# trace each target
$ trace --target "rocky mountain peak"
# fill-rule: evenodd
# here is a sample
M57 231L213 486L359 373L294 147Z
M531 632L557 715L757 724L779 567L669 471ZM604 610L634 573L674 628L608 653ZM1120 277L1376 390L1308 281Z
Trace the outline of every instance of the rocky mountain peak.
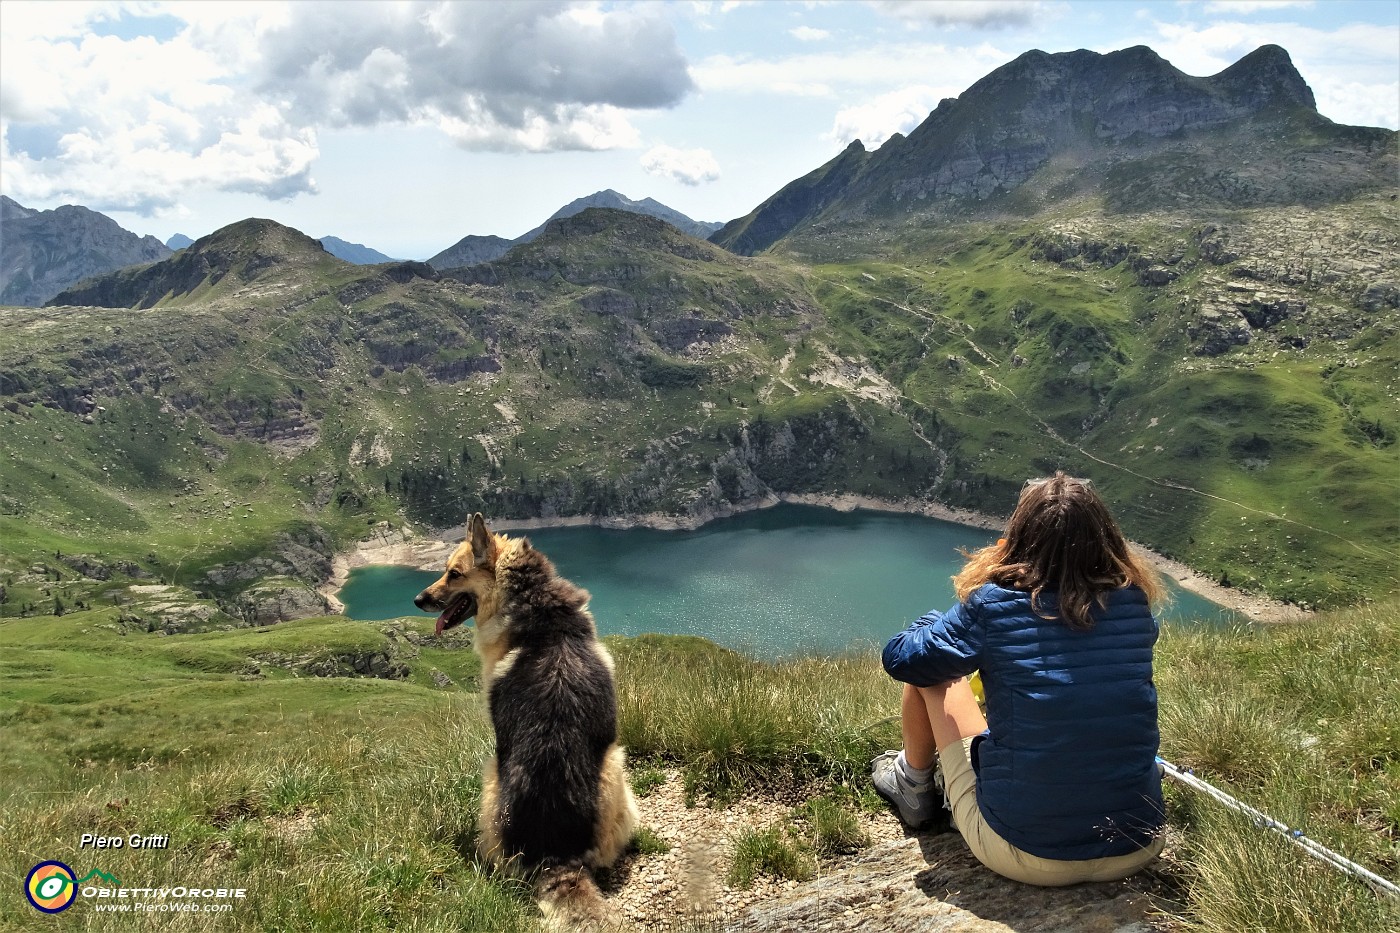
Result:
M0 304L37 306L77 281L135 264L148 263L170 255L170 250L152 236L140 236L125 229L107 216L82 206L68 205L43 211L26 208L6 196L0 199L0 220L4 226L0 242Z
M682 239L674 226L657 217L616 208L594 207L575 214L549 221L537 241L543 244L551 240L583 238L606 234L626 238L631 245L669 250Z
M711 240L733 251L750 255L813 223L842 223L909 214L955 217L986 211L1035 210L1065 198L1090 197L1138 209L1188 200L1235 208L1301 202L1333 201L1389 182L1373 151L1393 142L1394 132L1378 130L1357 134L1318 115L1313 93L1283 48L1266 44L1213 77L1188 76L1145 45L1107 53L1028 51L977 81L957 98L944 100L907 138L894 137L870 154L857 141L820 168L786 186L745 217L732 221ZM1315 155L1339 169L1320 174L1309 162Z
M657 218L693 237L705 240L722 226L718 223L698 221L649 197L641 200L631 199L613 189L608 188L574 200L557 211L543 224L512 240L494 236L470 235L426 261L440 271L488 262L498 259L514 246L532 242L545 233L552 223L591 209L609 209Z
M317 240L295 229L266 218L249 218L228 225L194 242L191 248L197 252L207 253L261 251L284 257L290 257L299 254L317 255L325 252L324 248Z
M250 218L229 225L199 239L173 257L137 270L126 270L81 283L57 295L48 304L146 308L164 300L180 298L206 286L239 286L290 268L339 262L312 237L268 219Z
M38 211L24 207L7 196L0 196L0 221L7 222L21 219L35 215Z
M548 269L557 271L568 280L595 267L607 267L622 262L635 265L639 255L658 254L692 260L709 261L727 256L724 252L686 235L664 220L645 214L613 208L589 208L579 213L550 220L537 237L493 263L515 269ZM462 276L483 281L493 281L495 273L485 268L459 270Z
M697 221L674 209L652 199L634 200L612 189L604 189L569 203L554 214L546 222L514 240L516 244L531 241L543 233L549 222L575 215L591 208L604 208L625 211L658 218L692 236L704 239L719 228L721 224Z
M1259 109L1276 104L1294 105L1312 110L1317 109L1314 94L1294 65L1287 51L1280 46L1269 44L1260 47L1217 75L1213 80L1220 86L1228 89L1239 98L1247 100Z
M319 237L319 242L326 251L340 259L359 265L367 265L396 262L394 258L377 250L362 244L349 241L333 236Z

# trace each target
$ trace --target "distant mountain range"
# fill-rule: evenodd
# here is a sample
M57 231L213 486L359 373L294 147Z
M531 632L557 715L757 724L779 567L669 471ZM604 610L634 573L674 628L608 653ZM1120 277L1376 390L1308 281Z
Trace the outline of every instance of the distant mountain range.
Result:
M7 197L0 197L0 220L4 225L4 235L0 242L0 305L38 306L91 277L162 259L197 242L183 233L173 234L164 245L152 236L141 237L120 227L114 220L84 207L68 205L48 212L26 208ZM696 221L650 198L635 201L609 189L575 200L552 215L548 222L572 216L591 207L614 208L656 217L697 238L705 239L723 225ZM544 224L513 240L492 236L469 235L427 261L440 270L496 260L513 246L536 239L545 228ZM370 247L327 235L318 240L325 252L359 266L401 261Z
M0 224L4 225L0 243L0 305L39 306L73 283L135 264L148 263L168 257L172 251L153 236L137 236L102 214L74 204L42 211L25 208L7 196L0 196Z
M487 262L498 258L515 245L531 242L541 235L551 221L571 217L591 208L607 208L637 213L657 218L698 239L706 239L723 227L722 223L697 221L653 199L632 200L612 189L606 189L568 203L540 225L513 240L492 236L469 235L426 261L435 268L442 270Z
M333 236L322 237L319 241L325 250L338 258L359 265L369 265L399 261L379 251L361 244L349 242Z

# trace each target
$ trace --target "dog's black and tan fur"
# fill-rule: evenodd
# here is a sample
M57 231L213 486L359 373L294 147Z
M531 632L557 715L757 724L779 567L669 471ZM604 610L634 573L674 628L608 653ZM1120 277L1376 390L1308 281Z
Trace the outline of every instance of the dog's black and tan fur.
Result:
M479 512L469 521L466 536L449 559L444 575L415 598L418 608L441 611L437 631L459 624L470 615L476 618L475 646L482 662L482 683L496 737L496 754L484 767L478 844L482 856L490 862L537 875L542 901L565 914L586 914L602 906L588 869L611 866L630 842L637 824L637 809L626 777L624 752L617 742L617 711L612 657L598 639L594 622L586 608L588 593L558 575L548 558L525 539L491 533Z

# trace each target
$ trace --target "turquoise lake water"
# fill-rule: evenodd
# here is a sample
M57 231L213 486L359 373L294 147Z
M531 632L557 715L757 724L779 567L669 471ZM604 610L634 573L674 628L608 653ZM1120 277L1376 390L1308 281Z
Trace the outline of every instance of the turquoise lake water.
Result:
M588 527L540 529L522 533L549 556L562 575L591 592L591 610L602 634L638 635L647 632L697 635L765 659L809 653L833 654L855 647L882 646L889 637L930 610L947 610L955 601L950 578L962 564L958 548L972 549L994 541L997 533L918 516L865 511L842 513L827 509L787 504L717 520L695 531L613 530ZM411 600L440 574L384 565L355 569L339 595L350 618L372 620L420 614ZM1158 614L1164 621L1217 623L1232 616L1230 611L1171 584L1174 601Z

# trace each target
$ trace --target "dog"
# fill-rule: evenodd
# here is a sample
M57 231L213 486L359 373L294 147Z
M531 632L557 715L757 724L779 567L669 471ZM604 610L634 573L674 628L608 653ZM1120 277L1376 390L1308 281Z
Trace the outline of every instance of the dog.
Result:
M496 753L484 766L478 841L478 852L487 863L533 875L545 915L575 922L601 919L604 905L591 871L612 866L632 840L638 823L638 809L626 776L625 752L617 742L617 705L613 658L598 638L586 591L558 575L550 560L526 539L492 533L479 512L468 521L464 538L448 560L444 574L414 598L418 609L441 612L436 623L437 635L475 616L475 648L481 660L481 683L495 735Z

